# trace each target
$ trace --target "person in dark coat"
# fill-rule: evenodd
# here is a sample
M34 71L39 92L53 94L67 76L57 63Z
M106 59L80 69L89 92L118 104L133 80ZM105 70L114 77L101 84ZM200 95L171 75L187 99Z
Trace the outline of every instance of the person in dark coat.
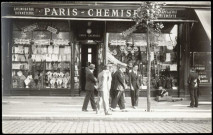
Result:
M83 111L88 111L87 108L89 101L90 100L93 111L96 111L96 105L94 97L94 93L96 82L97 84L97 80L96 78L93 74L94 68L95 70L95 65L93 64L89 64L91 65L87 68L89 69L86 74L86 84L85 86L86 94L83 105L82 110Z
M117 65L112 65L112 67L110 68L112 79L111 83L110 96L110 105L112 102L112 100L115 96L114 97L115 93L114 95L115 91L114 85L115 79L115 73L117 70Z
M198 91L197 93L198 87L199 77L197 72L195 71L194 67L192 67L190 72L189 74L188 81L189 87L190 97L191 103L190 101L190 106L187 106L192 108L194 107L198 107L198 94L197 96Z
M142 75L141 75L139 71L138 73L138 65L134 65L133 67L133 71L129 73L130 81L130 88L131 100L132 106L135 110L136 109L138 105L139 89L142 84Z
M119 70L116 71L114 75L114 85L113 83L115 92L114 94L115 94L113 99L112 100L111 109L113 112L116 107L118 103L120 109L121 109L122 112L126 112L128 110L125 110L124 95L124 93L126 88L125 77L124 73L126 69L126 66L124 65L120 65L120 66Z

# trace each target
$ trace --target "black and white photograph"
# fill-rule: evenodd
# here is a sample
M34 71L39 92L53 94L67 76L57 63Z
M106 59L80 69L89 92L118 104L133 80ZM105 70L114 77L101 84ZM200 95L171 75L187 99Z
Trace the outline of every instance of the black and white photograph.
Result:
M154 133L160 134L171 133L212 133L212 91L211 26L211 1L118 1L113 1L12 1L1 2L1 60L2 92L2 134L9 134L116 134L135 133L133 134Z

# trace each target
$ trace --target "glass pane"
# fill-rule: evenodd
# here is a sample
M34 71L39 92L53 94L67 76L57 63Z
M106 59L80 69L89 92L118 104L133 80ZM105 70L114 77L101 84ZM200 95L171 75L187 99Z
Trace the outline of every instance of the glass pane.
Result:
M92 48L88 48L88 53L91 53L92 52Z
M91 64L92 60L92 54L88 54L88 62L90 62Z
M70 41L69 36L70 38L69 32L61 32L57 35L45 30L35 31L20 31L22 30L17 31L13 30L13 41L12 54L12 80L13 88L32 88L34 89L49 88L53 89L58 88L71 88L71 80L70 78L71 74L70 70L71 60L71 48ZM30 27L33 23L30 25L23 26L24 28ZM36 27L44 27L40 25Z

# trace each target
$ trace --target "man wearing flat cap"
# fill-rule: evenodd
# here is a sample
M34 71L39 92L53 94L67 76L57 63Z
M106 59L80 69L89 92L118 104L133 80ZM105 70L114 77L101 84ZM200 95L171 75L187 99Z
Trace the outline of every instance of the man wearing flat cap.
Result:
M112 101L111 108L113 112L116 107L118 103L120 109L121 109L122 112L126 112L128 110L125 110L124 95L125 90L126 88L125 77L124 73L126 70L126 65L122 64L119 64L119 70L116 71L114 77L114 85L115 93L114 97Z
M95 65L93 64L89 64L91 65L87 68L89 69L86 74L86 84L85 86L86 94L83 105L82 110L83 111L87 112L88 111L87 108L89 101L90 100L93 111L96 111L96 107L94 95L95 86L97 82L97 80L95 76L93 74L95 67Z

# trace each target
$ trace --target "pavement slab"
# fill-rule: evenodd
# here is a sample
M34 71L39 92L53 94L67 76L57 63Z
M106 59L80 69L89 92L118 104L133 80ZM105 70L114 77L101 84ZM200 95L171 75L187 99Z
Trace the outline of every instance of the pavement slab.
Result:
M210 120L212 119L212 109L211 105L212 105L211 101L201 100L199 102L199 108L189 108L187 107L190 101L186 99L182 101L172 102L162 101L164 102L158 102L151 98L151 112L146 111L147 106L146 105L146 98L142 97L139 98L139 105L137 109L133 109L131 106L131 98L126 96L125 101L126 101L125 105L128 112L121 112L118 106L115 111L112 112L112 115L107 116L105 115L102 107L100 114L96 114L96 112L92 110L90 103L89 102L88 108L88 112L81 111L84 97L52 97L38 96L40 97L32 96L9 96L7 97L3 97L2 102L2 118L5 120L11 120L9 119L16 120L91 120L89 119L98 120L132 120L136 121L141 120L148 120L152 121L159 120Z

